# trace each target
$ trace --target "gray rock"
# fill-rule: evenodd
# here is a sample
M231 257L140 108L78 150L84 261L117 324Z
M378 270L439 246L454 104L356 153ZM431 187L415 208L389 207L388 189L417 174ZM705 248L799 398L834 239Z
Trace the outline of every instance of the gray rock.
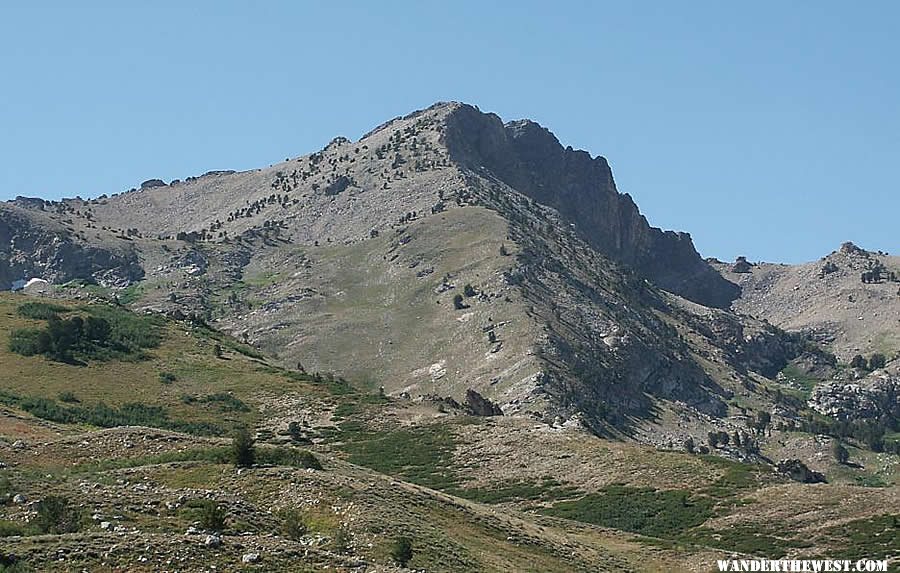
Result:
M167 185L163 180L159 179L150 179L141 183L141 189L149 189L157 187L163 187Z
M777 470L791 479L803 483L827 483L824 474L814 471L809 468L799 459L782 459L776 465Z
M472 389L466 390L466 408L469 413L476 416L503 416L503 411L499 406Z
M247 553L242 556L242 563L248 564L253 563L257 563L260 559L260 553Z
M222 542L221 537L216 534L212 534L207 536L203 542L204 546L214 548L221 546Z
M897 396L900 395L900 378L883 372L871 374L860 380L834 380L818 384L814 389L808 402L809 406L821 414L841 420L876 419L886 415L896 415L898 408Z
M688 233L667 231L650 226L630 196L618 192L607 160L602 156L592 157L588 152L563 147L550 131L533 121L525 120L503 123L497 115L483 113L473 106L462 105L447 118L446 145L453 159L474 170L485 169L499 180L534 200L557 210L574 224L580 235L601 252L632 267L660 287L705 305L726 308L740 295L740 287L721 277L697 252Z
M746 257L742 256L738 256L735 261L731 268L731 272L736 273L751 273L753 265L747 261Z

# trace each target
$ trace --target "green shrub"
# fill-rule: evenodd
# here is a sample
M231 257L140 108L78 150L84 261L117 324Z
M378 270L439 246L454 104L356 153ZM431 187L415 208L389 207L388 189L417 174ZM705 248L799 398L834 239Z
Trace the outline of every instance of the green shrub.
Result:
M838 463L843 464L847 463L849 459L849 451L843 446L839 440L833 440L832 445L832 454L834 458Z
M308 527L305 521L304 516L302 511L297 509L283 509L277 513L277 517L280 519L281 523L280 529L283 536L296 541L301 539L308 531Z
M232 453L234 465L238 467L251 467L255 461L255 456L254 441L247 429L241 428L235 432L232 442Z
M351 537L348 528L342 525L337 529L331 542L331 548L335 553L344 554L349 551L351 544Z
M40 533L58 534L74 532L80 529L82 516L80 511L71 505L67 498L60 496L47 496L36 504L37 515L32 522Z
M4 537L19 536L27 535L29 531L26 526L17 522L6 520L0 520L0 538Z
M80 402L76 395L71 391L64 391L59 393L58 398L61 402L68 403L76 403Z
M215 424L198 422L187 422L171 419L165 409L157 405L148 405L140 403L127 403L118 408L111 407L101 402L93 405L61 405L51 399L40 397L22 397L6 392L0 392L0 402L12 406L17 406L37 417L59 423L82 423L100 427L135 426L144 426L169 429L202 435L222 435L223 429Z
M51 346L49 334L43 329L24 328L12 331L10 337L8 345L10 351L23 356L31 356L44 354L50 351Z
M172 373L168 372L160 372L159 375L159 379L161 383L166 384L170 384L176 381L177 379L176 375Z
M199 521L201 528L208 531L220 532L224 530L227 516L226 512L215 500L203 500L200 504Z
M411 538L404 536L402 536L395 539L390 552L392 559L400 566L405 567L413 557L413 548Z
M156 316L141 316L122 308L105 305L91 305L85 309L88 313L96 318L105 320L110 326L110 341L116 345L133 351L141 349L157 347L162 339L160 328L163 323L163 318Z
M262 447L255 449L255 458L256 462L264 465L269 465L295 467L307 469L322 470L323 468L319 460L310 451L287 448L280 448Z
M223 412L232 411L249 412L251 408L244 403L244 402L230 394L224 393L216 393L197 400L195 401L214 404L218 404Z
M657 537L669 537L687 529L701 524L713 515L714 500L704 496L691 497L690 492L678 490L656 490L613 485L577 500L560 502L544 511L551 515Z
M0 573L30 573L35 570L24 561L20 560L17 556L10 554L4 554L0 553Z
M70 310L65 307L49 303L39 302L28 302L19 306L17 310L18 314L24 317L42 320L47 320L52 317L56 317L59 313L64 313Z
M8 476L4 475L0 475L0 505L4 504L10 501L13 496L13 487L11 482Z

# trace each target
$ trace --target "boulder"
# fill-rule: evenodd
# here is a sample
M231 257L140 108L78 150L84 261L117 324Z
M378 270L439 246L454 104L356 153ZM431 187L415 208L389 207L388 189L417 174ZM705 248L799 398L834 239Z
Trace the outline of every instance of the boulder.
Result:
M167 185L163 180L159 179L150 179L141 183L140 187L142 190L149 189L157 187L163 187Z
M814 471L809 468L799 459L782 459L777 463L776 468L778 472L785 475L795 481L803 483L827 483L824 474Z
M746 256L738 256L735 261L730 270L734 273L750 273L752 270L753 264L747 261Z
M472 389L468 389L466 393L466 409L471 415L478 416L502 416L503 412L499 405L496 404L481 395L476 391Z

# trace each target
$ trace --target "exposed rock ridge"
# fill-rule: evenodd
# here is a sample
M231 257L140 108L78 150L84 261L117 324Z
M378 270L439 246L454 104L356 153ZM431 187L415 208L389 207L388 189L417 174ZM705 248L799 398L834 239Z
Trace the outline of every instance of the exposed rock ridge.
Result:
M0 289L8 289L13 281L34 277L41 278L54 283L61 283L76 279L83 279L107 285L126 286L131 282L143 278L144 272L135 253L129 249L114 250L84 243L63 227L39 223L33 220L29 213L11 204L0 205Z
M689 234L662 230L650 226L629 195L617 192L610 167L604 157L592 158L588 152L563 147L552 133L538 124L525 119L504 124L495 114L485 114L468 105L457 104L446 119L445 143L452 159L479 175L490 175L538 202L554 208L576 225L579 233L593 246L613 259L628 265L663 288L705 305L727 308L740 293L739 287L721 277L696 252Z

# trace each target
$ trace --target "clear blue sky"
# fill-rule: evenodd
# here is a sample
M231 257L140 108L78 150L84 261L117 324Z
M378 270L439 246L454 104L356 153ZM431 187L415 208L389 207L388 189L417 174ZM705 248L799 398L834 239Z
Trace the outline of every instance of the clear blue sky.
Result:
M631 194L654 226L689 231L703 256L793 262L816 259L850 239L867 248L900 252L900 1L653 2L398 2L379 2L10 2L3 6L0 35L0 200L22 195L53 198L118 192L149 178L182 178L214 169L248 169L319 149L337 134L355 138L385 120L441 100L462 100L508 119L531 117L553 130L562 142L609 158L620 190Z

